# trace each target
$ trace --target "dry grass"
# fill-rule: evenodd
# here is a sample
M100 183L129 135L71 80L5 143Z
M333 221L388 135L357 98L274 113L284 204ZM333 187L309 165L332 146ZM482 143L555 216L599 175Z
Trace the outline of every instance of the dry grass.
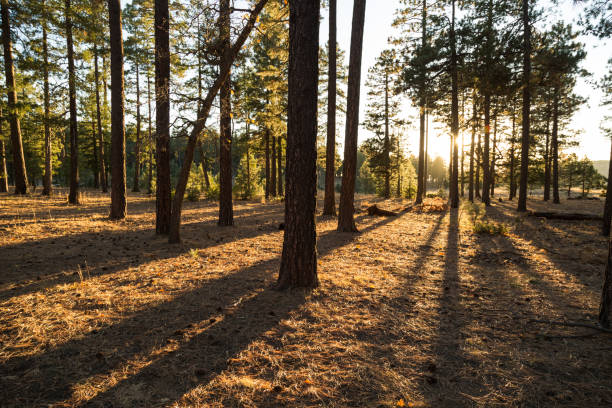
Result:
M154 201L144 196L130 195L128 221L107 221L108 199L90 191L80 207L67 206L62 195L51 199L0 195L0 407L78 406L107 407L461 407L612 406L611 335L588 336L590 330L529 323L532 318L594 322L607 241L598 235L597 223L552 221L516 216L512 203L495 203L487 212L487 218L511 226L506 236L481 236L473 233L471 220L464 210L448 211L442 202L427 201L423 208L385 219L356 214L361 235L335 233L335 220L324 216L318 224L321 287L311 292L276 292L269 289L276 276L282 244L282 203L236 202L236 227L216 227L216 203L185 203L183 244L171 246L154 234ZM599 202L566 202L561 209L601 211ZM409 203L390 199L379 205L398 212ZM355 207L364 208L378 200L365 196Z

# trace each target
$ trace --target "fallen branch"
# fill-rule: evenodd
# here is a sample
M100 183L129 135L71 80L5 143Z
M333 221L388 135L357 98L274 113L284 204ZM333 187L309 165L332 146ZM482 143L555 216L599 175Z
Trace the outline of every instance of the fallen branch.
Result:
M550 321L544 320L539 320L533 319L528 321L531 323L540 323L552 325L571 327L577 327L586 328L599 331L605 333L612 334L612 329L608 329L598 326L585 323L575 322Z
M592 214L574 213L568 213L546 212L536 212L532 211L528 213L529 216L538 217L549 219L564 220L597 221L601 221L604 219L600 216Z
M367 208L367 212L369 216L396 216L399 215L395 212L390 211L379 208L377 205L373 205Z

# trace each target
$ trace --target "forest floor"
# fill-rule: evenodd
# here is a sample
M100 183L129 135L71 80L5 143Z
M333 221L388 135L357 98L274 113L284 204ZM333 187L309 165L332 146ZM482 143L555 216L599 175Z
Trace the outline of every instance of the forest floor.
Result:
M110 223L107 218L109 199L89 191L80 207L67 206L64 194L53 198L0 196L0 407L476 407L612 407L612 336L585 328L556 326L532 320L595 323L607 246L598 222L554 221L515 215L515 202L495 202L486 212L489 220L507 225L507 235L475 235L468 205L454 211L408 211L395 218L368 217L364 210L370 202L391 210L405 207L406 201L359 197L356 218L361 234L337 233L334 218L318 217L319 288L311 292L271 290L279 267L283 233L277 229L283 218L283 203L235 202L235 227L216 227L217 203L207 202L185 203L182 245L170 245L154 231L154 198L130 194L127 221ZM567 201L558 210L601 213L602 201ZM530 202L531 209L545 209L544 203Z

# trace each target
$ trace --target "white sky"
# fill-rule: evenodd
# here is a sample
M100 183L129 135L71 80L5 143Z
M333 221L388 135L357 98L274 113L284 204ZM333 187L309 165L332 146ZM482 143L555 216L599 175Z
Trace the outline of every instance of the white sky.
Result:
M577 130L582 129L584 133L578 137L579 145L575 150L581 157L585 155L594 160L607 160L610 156L610 141L604 137L599 127L606 110L599 106L602 95L600 91L581 79L575 92L589 99L587 103L575 116L571 127ZM395 29L391 26L395 11L399 5L399 0L367 0L362 68L362 90L360 118L364 117L366 98L365 80L368 68L374 65L375 60L382 50L388 47L387 39L395 34ZM586 44L588 54L582 66L594 74L590 81L600 79L605 72L607 59L612 57L611 46L592 37L582 37L581 41ZM353 0L338 0L338 41L341 48L346 51L346 61L348 65ZM439 155L446 159L449 152L449 140L444 127L438 129L430 124L429 131L429 151L432 156ZM553 22L562 19L567 22L577 19L581 9L573 6L571 2L566 1L555 7L554 12L550 12L546 22ZM413 126L408 128L407 139L407 149L413 153L418 152L418 128ZM326 44L328 37L328 11L323 9L320 36L321 44ZM406 117L414 116L416 112L408 106L402 114ZM368 137L368 132L361 127L360 132L360 142ZM340 130L339 138L342 143L344 129Z

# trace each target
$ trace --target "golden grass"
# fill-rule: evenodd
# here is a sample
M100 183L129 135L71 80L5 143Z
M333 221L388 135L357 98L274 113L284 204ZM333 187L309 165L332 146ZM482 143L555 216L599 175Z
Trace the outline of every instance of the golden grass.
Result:
M595 321L606 244L595 223L560 222L515 216L512 203L495 203L487 212L487 218L511 226L507 236L480 236L473 233L470 217L459 209L449 212L443 200L429 200L420 208L389 218L368 217L363 210L378 199L360 196L356 217L361 234L336 233L335 220L324 216L318 221L320 288L313 291L273 292L282 244L283 203L236 202L236 227L217 228L215 202L186 203L182 245L171 245L154 234L154 200L142 195L130 195L128 221L107 221L108 198L94 192L86 192L81 207L68 206L62 194L50 199L0 195L0 407L76 406L157 407L310 407L608 406L612 404L611 336L602 335L577 337L589 333L587 329L553 327L529 322L534 319ZM600 211L601 202L567 202L562 208ZM398 212L409 203L390 199L379 205Z

